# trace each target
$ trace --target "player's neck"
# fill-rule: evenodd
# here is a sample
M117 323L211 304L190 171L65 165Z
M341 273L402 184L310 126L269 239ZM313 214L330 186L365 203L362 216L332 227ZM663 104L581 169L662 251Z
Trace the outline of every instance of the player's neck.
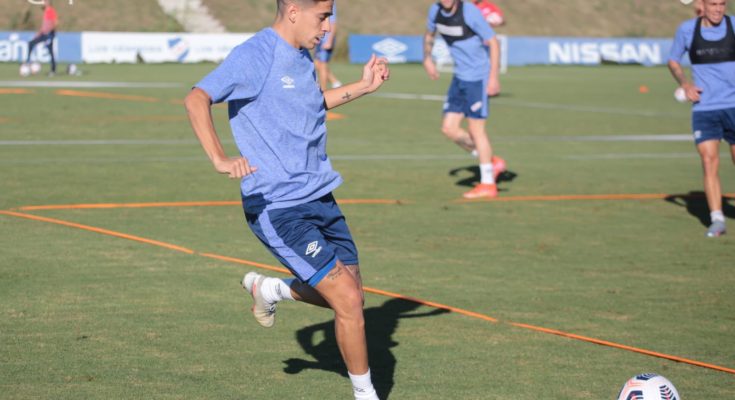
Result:
M272 28L276 33L279 36L286 42L290 45L297 49L300 49L296 36L285 22L281 20L276 20L272 26Z
M716 24L712 21L706 17L702 17L702 26L706 28L717 27L719 27L724 21L725 16L717 23Z

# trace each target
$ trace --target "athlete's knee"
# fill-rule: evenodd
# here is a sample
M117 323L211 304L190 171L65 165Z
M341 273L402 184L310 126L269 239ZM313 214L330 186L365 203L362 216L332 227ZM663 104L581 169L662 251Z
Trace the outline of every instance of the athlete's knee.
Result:
M719 159L718 155L714 154L715 155L709 154L703 154L701 158L703 167L705 174L712 174L717 172L719 165Z
M462 141L463 132L461 128L453 124L443 123L441 129L442 132L446 137L455 142Z
M362 319L363 304L364 300L363 299L362 292L359 288L355 287L341 292L339 297L335 300L336 302L332 307L339 316L350 319L358 318Z

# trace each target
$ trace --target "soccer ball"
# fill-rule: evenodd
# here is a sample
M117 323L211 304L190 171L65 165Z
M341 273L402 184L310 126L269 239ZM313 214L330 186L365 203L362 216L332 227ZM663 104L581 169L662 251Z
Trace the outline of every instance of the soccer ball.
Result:
M30 71L32 75L38 74L41 70L41 64L37 62L34 62L30 64Z
M22 77L28 77L31 73L31 69L29 64L24 63L20 65L19 71L19 75Z
M652 373L648 373L635 376L627 381L622 388L617 400L682 400L673 384L669 380L662 376Z
M67 74L70 75L78 75L80 74L78 68L75 64L69 64L67 67Z

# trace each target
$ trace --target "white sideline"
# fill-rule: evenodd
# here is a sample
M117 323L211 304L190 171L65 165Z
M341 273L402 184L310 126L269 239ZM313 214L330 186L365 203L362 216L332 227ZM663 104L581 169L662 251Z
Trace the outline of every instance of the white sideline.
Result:
M10 81L0 81L0 87L27 88L177 88L185 86L179 83L157 82L113 82L91 81L35 81L14 80Z
M580 105L561 104L555 103L531 102L507 99L501 97L490 99L491 104L501 105L513 107L556 110L613 114L649 117L689 117L688 112L675 112L641 111L621 108L605 107L599 107ZM378 92L371 95L371 96L391 99L406 100L438 101L443 102L447 97L442 95L401 93Z

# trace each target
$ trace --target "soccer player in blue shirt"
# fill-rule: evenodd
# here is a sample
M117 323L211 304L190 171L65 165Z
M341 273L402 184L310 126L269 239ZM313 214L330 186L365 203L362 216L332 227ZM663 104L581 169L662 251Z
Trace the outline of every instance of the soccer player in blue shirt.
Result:
M498 157L493 157L492 148L485 129L486 120L488 116L488 96L494 96L500 93L499 74L500 51L498 41L494 31L484 19L481 12L474 4L460 0L440 0L430 7L427 20L427 31L424 38L424 67L430 78L434 80L439 78L439 73L431 56L435 33L439 33L448 44L454 63L454 75L443 111L442 132L451 140L464 149L478 156L480 165L481 183L462 195L466 198L491 198L497 196L496 177L505 170L505 161ZM464 130L460 125L466 117L468 129Z
M692 102L692 129L697 150L701 158L704 175L704 187L711 218L711 224L706 234L709 237L717 237L726 233L725 219L722 210L722 191L718 172L720 142L724 139L729 145L732 159L735 163L735 25L731 16L726 16L727 0L703 0L702 5L702 16L682 22L676 33L668 62L670 71L677 83L684 89L687 99ZM687 77L680 63L683 56L688 53L692 66L693 84Z
M247 223L258 238L297 278L289 280L269 278L254 272L247 273L242 283L254 300L253 313L258 323L266 327L274 326L277 301L296 300L333 309L337 342L351 378L355 399L378 400L370 377L363 314L363 295L357 251L342 214L331 193L342 181L341 176L333 170L326 149L326 111L377 90L389 77L388 61L373 55L364 67L361 80L324 92L320 91L309 50L313 49L330 29L329 20L332 10L333 0L276 0L278 9L275 23L234 49L222 63L195 86L184 101L193 130L217 172L239 180ZM231 129L240 154L231 158L226 155L212 121L211 104L228 102Z

